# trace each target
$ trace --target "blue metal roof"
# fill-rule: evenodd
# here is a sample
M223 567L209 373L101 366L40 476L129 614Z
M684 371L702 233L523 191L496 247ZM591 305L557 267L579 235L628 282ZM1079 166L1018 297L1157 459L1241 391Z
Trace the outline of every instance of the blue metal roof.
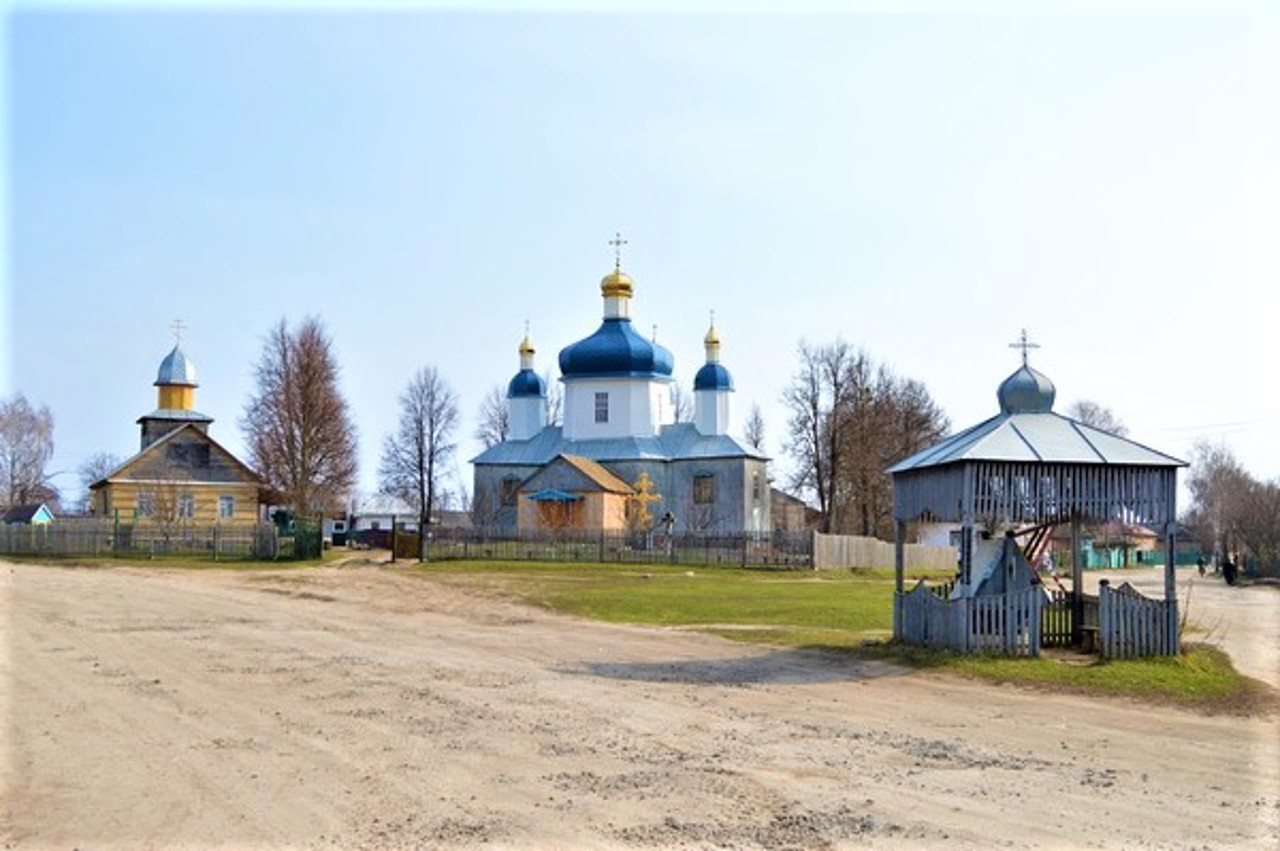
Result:
M705 363L695 375L694 386L695 391L700 390L734 390L733 380L728 370L719 363Z
M1110 434L1049 411L1037 413L1003 413L945 439L935 445L897 463L887 470L890 474L960 462L987 461L1062 463L1095 465L1186 466L1184 462L1117 435Z
M630 320L625 318L608 318L592 335L565 348L559 353L559 365L563 377L570 378L580 376L668 376L672 374L674 361L670 352L663 346L645 339L635 331Z
M576 455L599 461L653 460L657 461L743 457L767 459L762 453L742 445L728 435L702 436L692 423L679 423L663 427L658 436L573 440L564 439L560 426L548 426L526 441L509 440L491 447L471 460L475 464L525 466L542 466L561 454Z
M1016 371L1003 381L997 391L998 398L1002 413L1041 413L1051 411L1056 394L1056 390L1053 384L1046 376L1024 364L1021 368Z
M545 383L541 377L531 369L522 369L510 381L507 394L509 398L534 397L545 397L546 393Z
M164 359L159 368L155 385L175 385L198 386L196 380L196 371L194 365L186 356L178 344L173 349Z

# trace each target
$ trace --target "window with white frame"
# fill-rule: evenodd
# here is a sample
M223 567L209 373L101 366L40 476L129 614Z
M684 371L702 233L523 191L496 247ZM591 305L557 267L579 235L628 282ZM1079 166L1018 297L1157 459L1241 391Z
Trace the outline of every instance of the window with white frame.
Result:
M219 496L218 509L218 515L220 519L231 519L234 515L234 497L230 495Z
M155 510L154 495L148 492L140 492L137 497L136 510L136 515L146 517L153 515Z
M185 493L180 495L178 499L177 512L179 518L184 519L190 519L194 516L195 510L195 504L194 495Z

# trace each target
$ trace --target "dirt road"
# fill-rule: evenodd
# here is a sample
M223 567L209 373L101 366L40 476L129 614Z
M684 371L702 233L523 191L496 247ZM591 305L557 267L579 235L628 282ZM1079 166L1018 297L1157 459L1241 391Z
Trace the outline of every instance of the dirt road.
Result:
M556 847L817 848L861 847L1276 848L1280 843L1280 720L1220 717L997 687L811 653L753 647L681 631L605 626L474 597L390 570L334 569L263 573L0 566L0 626L7 651L0 662L0 708L4 716L0 845L12 849Z

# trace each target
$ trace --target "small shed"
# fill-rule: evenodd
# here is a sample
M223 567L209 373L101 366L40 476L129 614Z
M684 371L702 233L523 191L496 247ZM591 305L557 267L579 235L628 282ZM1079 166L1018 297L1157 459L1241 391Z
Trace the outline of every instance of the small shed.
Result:
M1177 609L1174 576L1176 536L1176 471L1186 463L1148 447L1052 412L1056 391L1049 379L1028 365L1025 331L1021 343L1023 363L998 389L1000 413L895 464L888 471L893 479L896 556L894 631L896 640L967 650L985 647L1032 654L1040 652L1041 610L1049 598L1042 585L1006 588L998 574L1023 575L1036 560L1025 558L1061 524L1071 527L1071 561L1068 615L1071 644L1083 644L1094 633L1107 655L1171 655L1177 652ZM1086 617L1080 539L1081 523L1134 523L1160 531L1166 550L1164 600L1154 601L1101 591L1096 615ZM904 589L904 538L907 522L919 520L960 523L959 563L955 587L947 598ZM1028 540L1019 553L1010 549L1015 537ZM1101 622L1114 627L1108 634L1098 630Z
M519 485L518 495L518 530L587 530L618 531L626 528L628 499L634 492L633 488L598 462L576 455L562 453Z
M0 522L6 525L42 525L52 523L55 519L53 514L45 504L41 503L14 505L5 510L0 517Z

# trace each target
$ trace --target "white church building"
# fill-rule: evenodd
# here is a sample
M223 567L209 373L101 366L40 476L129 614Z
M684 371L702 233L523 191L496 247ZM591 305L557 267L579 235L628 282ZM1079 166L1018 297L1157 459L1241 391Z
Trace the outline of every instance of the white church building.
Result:
M695 375L693 422L676 423L672 356L669 350L636 332L632 322L634 283L616 260L614 270L602 279L603 320L596 332L562 349L558 359L563 387L563 425L548 423L547 387L535 370L535 349L527 334L519 347L520 369L508 385L509 431L507 439L474 457L474 517L476 525L512 531L559 527L587 531L625 528L636 502L635 491L645 473L650 500L641 499L657 526L666 521L674 532L763 533L771 529L767 457L728 435L733 378L720 360L720 340L713 322L705 337L706 362Z

